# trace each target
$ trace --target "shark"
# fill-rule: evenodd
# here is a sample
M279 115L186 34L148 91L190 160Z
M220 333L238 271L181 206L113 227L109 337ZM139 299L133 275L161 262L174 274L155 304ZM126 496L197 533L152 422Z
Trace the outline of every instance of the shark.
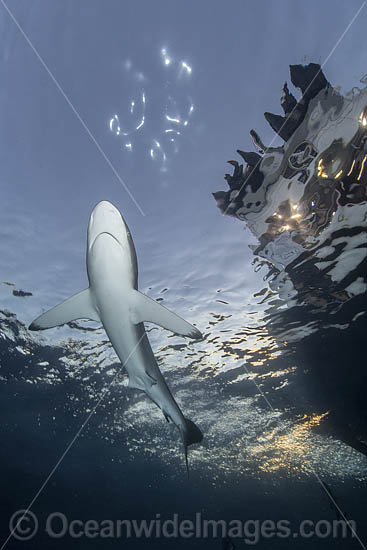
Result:
M130 231L119 210L110 201L101 201L96 205L91 214L88 227L86 261L89 284L88 288L76 294L39 316L30 324L29 329L35 331L52 328L79 319L88 319L102 323L105 331L118 357L128 374L129 387L144 391L147 395L161 410L166 420L174 423L180 432L184 448L186 466L188 474L188 446L202 441L203 435L198 426L184 415L175 400L159 368L145 330L145 322L154 323L178 335L194 339L203 339L202 334L197 328L138 290L138 267L136 251Z

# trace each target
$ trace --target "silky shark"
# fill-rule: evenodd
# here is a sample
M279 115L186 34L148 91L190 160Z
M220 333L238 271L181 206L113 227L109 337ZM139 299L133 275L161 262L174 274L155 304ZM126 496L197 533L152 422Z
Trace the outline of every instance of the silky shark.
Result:
M187 449L190 444L202 441L203 434L195 424L184 416L172 395L158 367L144 327L144 322L152 322L179 335L196 339L201 339L202 335L198 329L152 299L138 291L138 270L136 252L130 231L119 211L109 201L101 201L94 209L90 217L87 240L87 268L89 287L56 306L38 317L29 326L29 330L41 330L58 326L74 320L83 318L101 322L116 353L129 376L129 386L144 391L162 411L167 421L172 420L180 432L184 446L186 466L188 469Z

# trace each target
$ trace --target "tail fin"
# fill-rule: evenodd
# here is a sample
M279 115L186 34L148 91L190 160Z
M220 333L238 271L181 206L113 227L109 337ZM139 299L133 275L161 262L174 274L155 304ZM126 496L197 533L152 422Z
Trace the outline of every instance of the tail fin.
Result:
M181 431L182 438L184 446L184 450L187 474L189 478L188 458L187 453L188 446L195 443L199 443L203 440L203 435L200 429L196 426L194 422L186 418L185 419L185 423Z

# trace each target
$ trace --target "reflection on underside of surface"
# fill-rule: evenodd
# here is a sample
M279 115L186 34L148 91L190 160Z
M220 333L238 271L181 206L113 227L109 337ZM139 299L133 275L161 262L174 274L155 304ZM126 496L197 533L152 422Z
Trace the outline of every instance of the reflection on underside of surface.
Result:
M161 172L167 172L170 161L179 153L182 141L192 125L192 118L195 108L191 93L191 80L193 69L187 60L178 57L170 53L167 47L162 47L159 57L160 61L154 74L145 74L129 59L122 64L121 85L125 91L123 95L125 99L118 105L115 113L108 120L109 129L121 145L121 151L127 155L138 154L140 158L149 157Z
M344 96L328 83L319 65L311 63L307 66L297 65L290 66L291 83L302 92L298 102L285 83L281 100L284 116L265 112L265 118L285 144L275 147L265 146L256 130L249 131L257 152L238 151L245 164L230 160L234 173L224 175L230 190L214 192L214 197L222 213L243 220L258 243L250 246L253 251L255 272L265 268L267 285L256 296L264 307L263 328L282 350L282 357L292 357L295 365L292 375L298 382L292 386L302 387L302 394L285 400L294 410L307 411L309 422L302 423L302 430L318 427L318 431L334 436L367 455L367 409L363 395L367 382L363 359L366 320L367 260L367 89L354 88ZM297 454L299 446L299 424L288 450ZM268 365L270 357L266 357L255 364L247 359L248 370L254 373L254 367ZM271 369L261 374L279 379L283 369ZM273 391L268 399L280 402ZM279 443L274 443L274 452Z

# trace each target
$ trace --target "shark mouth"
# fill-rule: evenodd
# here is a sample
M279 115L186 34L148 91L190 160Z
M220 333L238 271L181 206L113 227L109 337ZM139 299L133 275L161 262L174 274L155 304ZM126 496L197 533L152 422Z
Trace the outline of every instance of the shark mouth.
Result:
M111 233L107 231L102 231L104 232L99 233L92 241L90 245L90 249L91 249L99 237L103 235L107 235L111 237L121 246L121 243L116 236Z

